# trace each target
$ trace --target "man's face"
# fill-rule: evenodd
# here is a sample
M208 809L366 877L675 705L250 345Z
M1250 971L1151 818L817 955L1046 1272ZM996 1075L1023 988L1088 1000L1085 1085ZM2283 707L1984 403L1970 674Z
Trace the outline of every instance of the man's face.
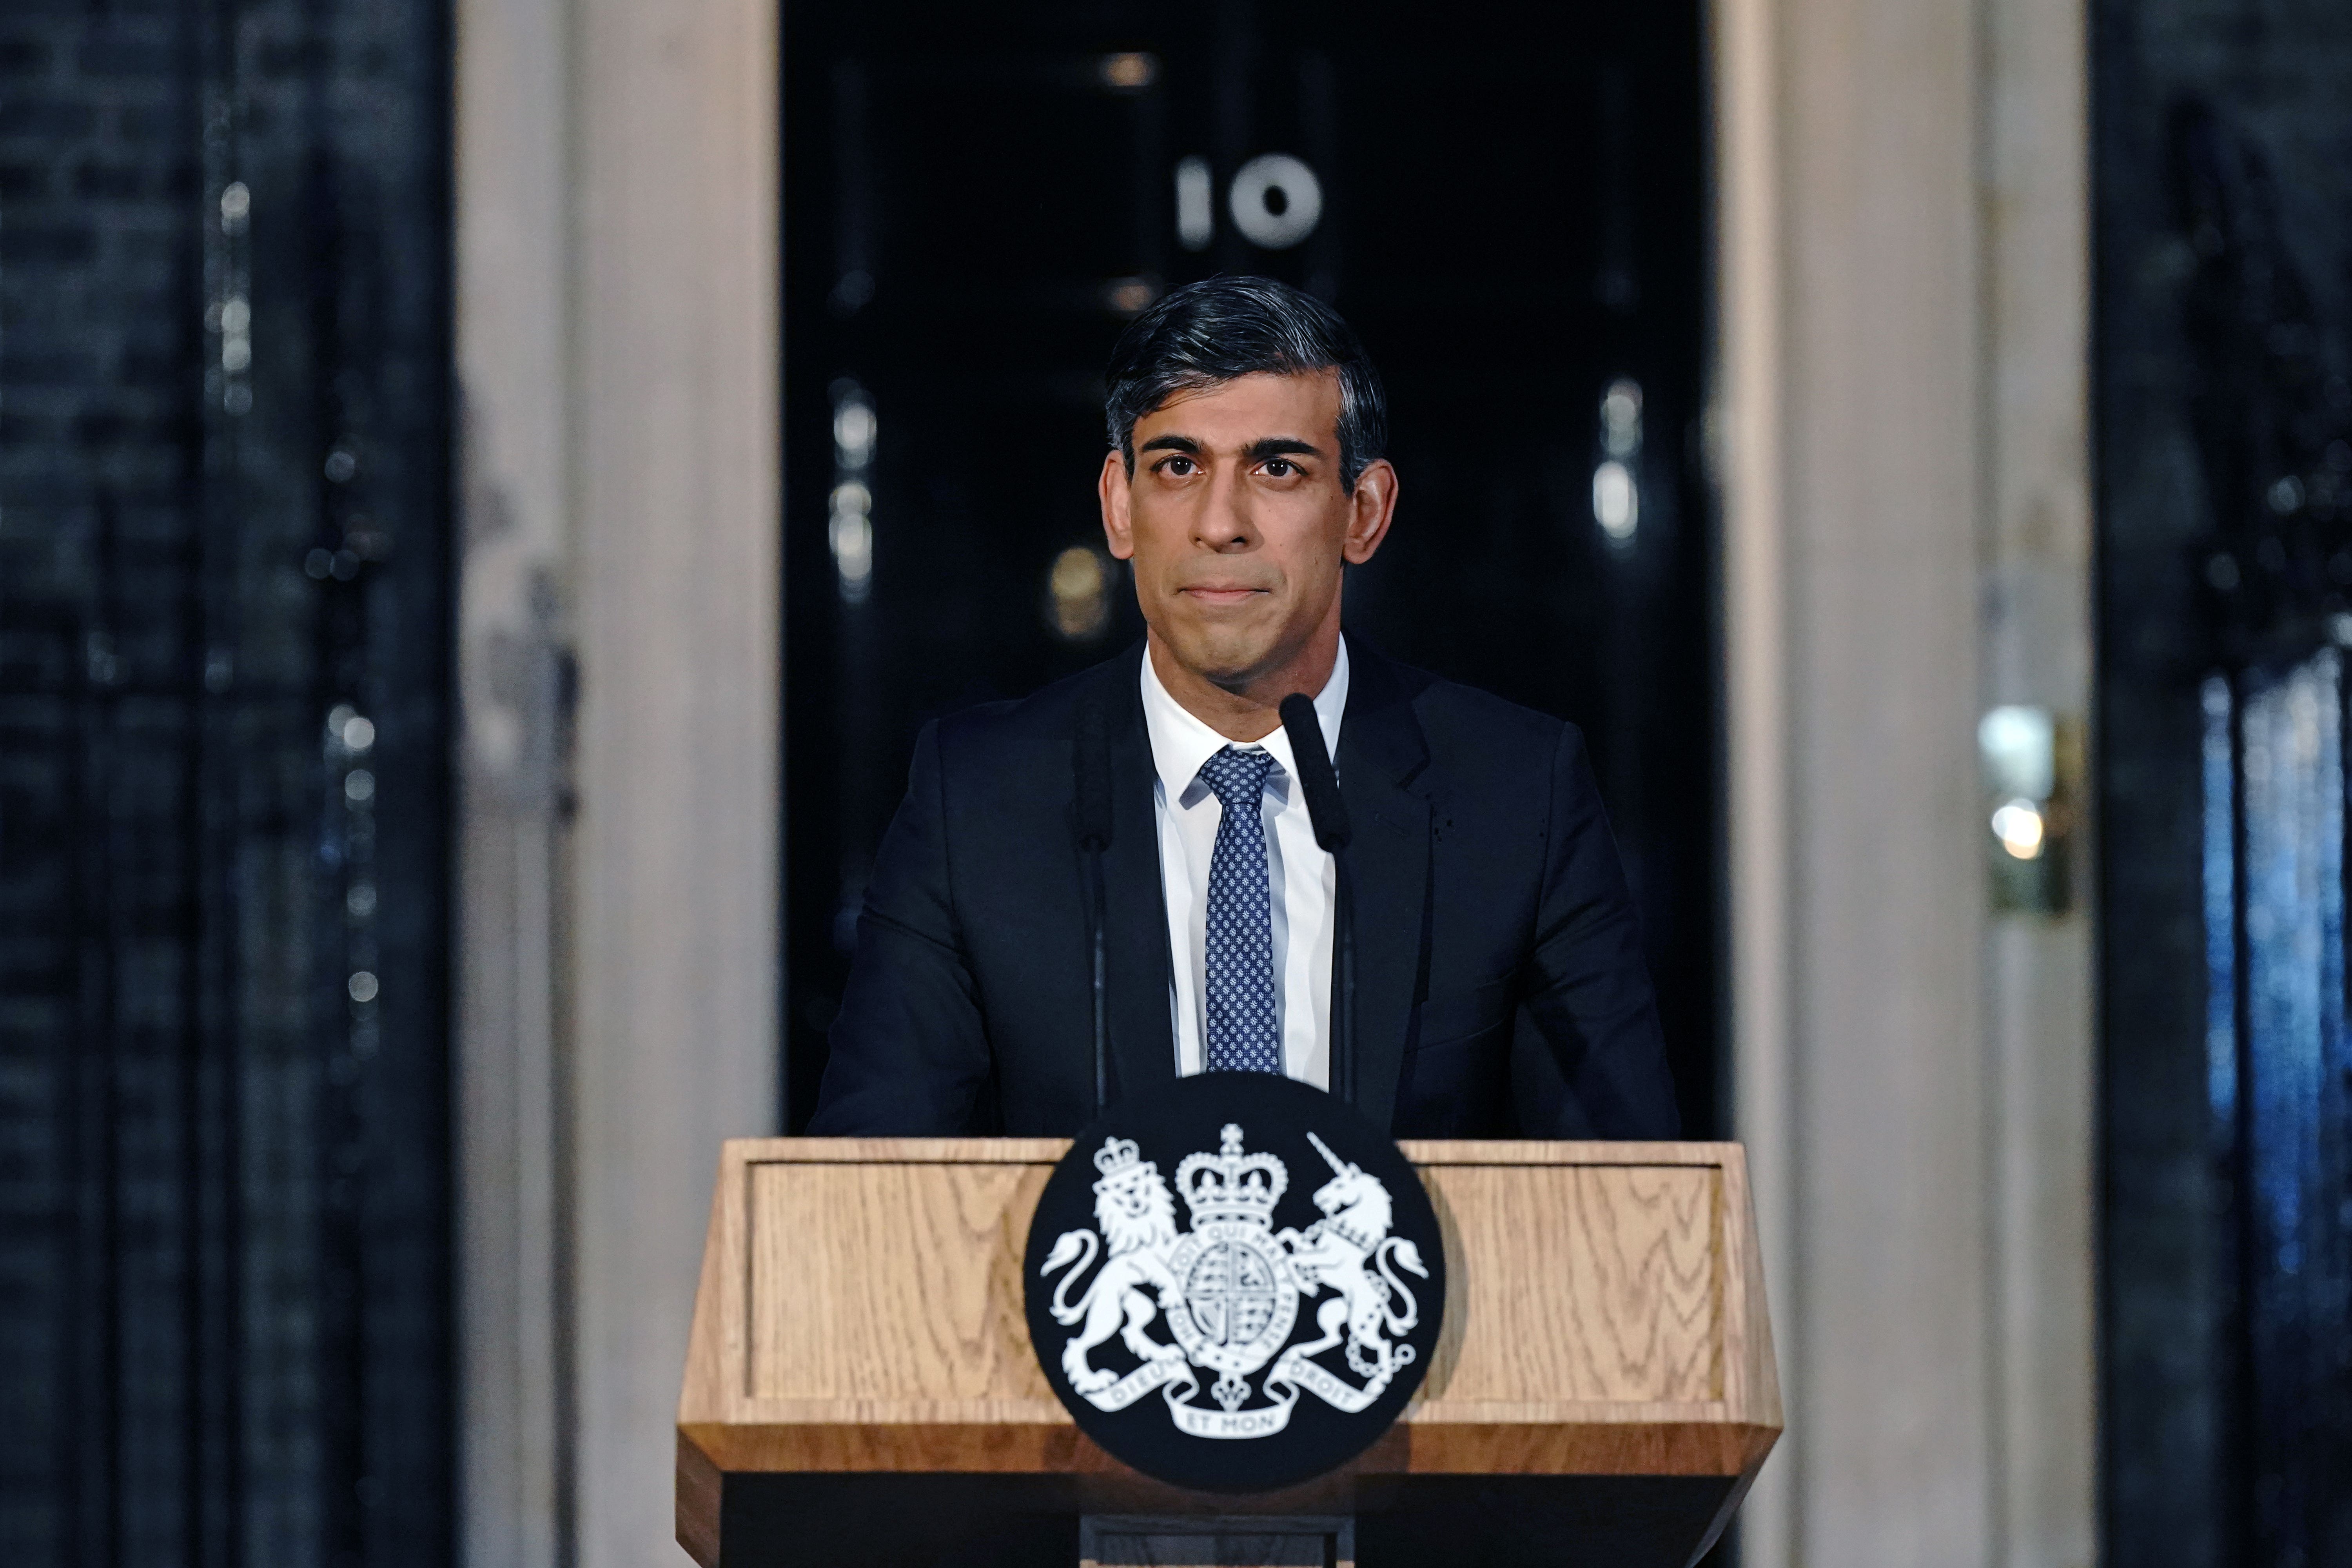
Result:
M1336 372L1296 375L1252 374L1176 397L1139 419L1133 431L1134 470L1130 479L1120 453L1108 455L1099 486L1111 553L1132 561L1139 605L1149 625L1181 666L1234 691L1299 658L1319 633L1337 634L1343 563L1368 561L1386 531L1394 500L1394 472L1384 461L1368 465L1352 492L1341 487L1337 433L1341 395Z

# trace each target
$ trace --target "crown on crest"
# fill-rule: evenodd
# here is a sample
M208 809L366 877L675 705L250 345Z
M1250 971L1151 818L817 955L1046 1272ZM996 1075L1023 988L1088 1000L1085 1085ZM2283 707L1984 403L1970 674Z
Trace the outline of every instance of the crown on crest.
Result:
M1283 1162L1268 1152L1244 1155L1241 1126L1228 1123L1222 1130L1222 1153L1213 1156L1204 1153L1189 1154L1179 1165L1176 1181L1196 1225L1221 1220L1238 1220L1270 1227L1274 1209L1288 1184Z
M1156 1162L1139 1160L1139 1147L1133 1140L1108 1138L1102 1147L1092 1157L1101 1175L1095 1186L1097 1192L1129 1180L1157 1176Z

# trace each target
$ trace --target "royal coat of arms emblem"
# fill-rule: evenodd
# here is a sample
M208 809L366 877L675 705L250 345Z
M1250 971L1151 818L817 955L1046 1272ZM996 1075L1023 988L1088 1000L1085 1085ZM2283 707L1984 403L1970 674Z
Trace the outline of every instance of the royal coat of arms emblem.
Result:
M1308 1131L1304 1136L1330 1171L1311 1195L1319 1216L1303 1228L1276 1226L1276 1211L1291 1182L1285 1162L1268 1152L1247 1152L1243 1124L1224 1124L1218 1151L1188 1153L1176 1167L1174 1191L1133 1140L1108 1135L1093 1152L1095 1226L1061 1232L1038 1271L1053 1282L1051 1321L1073 1331L1059 1348L1059 1364L1072 1393L1103 1413L1121 1411L1158 1391L1178 1431L1207 1439L1259 1439L1285 1432L1304 1393L1349 1415L1368 1411L1418 1353L1405 1339L1419 1326L1431 1272L1415 1241L1391 1234L1394 1204L1387 1184ZM1095 1363L1095 1353L1116 1339L1140 1364L1122 1374ZM1190 1228L1177 1227L1176 1198L1182 1198ZM1311 1305L1311 1330L1299 1322Z

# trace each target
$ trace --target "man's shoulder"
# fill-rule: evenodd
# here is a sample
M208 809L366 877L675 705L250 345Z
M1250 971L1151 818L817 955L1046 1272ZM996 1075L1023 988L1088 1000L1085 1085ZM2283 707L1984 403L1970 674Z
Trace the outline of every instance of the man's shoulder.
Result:
M1383 668L1381 674L1416 720L1433 762L1442 766L1496 766L1516 770L1547 766L1565 748L1572 750L1580 745L1580 733L1573 723L1475 687L1371 653ZM1361 661L1370 649L1352 655Z
M1076 728L1078 710L1089 701L1104 704L1108 721L1116 724L1117 713L1108 710L1120 700L1139 704L1136 651L1131 650L1052 683L1024 698L982 703L941 716L933 727L942 763L952 766L1000 764L1014 759L1040 755L1049 747L1064 756Z
M1575 725L1560 718L1515 702L1483 689L1428 674L1414 701L1415 709L1425 720L1463 726L1499 738L1557 745L1563 734L1577 730Z

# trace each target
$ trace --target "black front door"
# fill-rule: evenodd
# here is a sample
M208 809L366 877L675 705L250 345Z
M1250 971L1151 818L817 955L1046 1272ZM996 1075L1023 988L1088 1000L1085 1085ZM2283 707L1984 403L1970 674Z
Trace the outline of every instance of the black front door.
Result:
M921 722L970 703L1021 695L1128 646L1142 629L1121 569L1102 552L1093 486L1105 446L1100 369L1122 323L1167 288L1221 272L1272 275L1330 300L1360 331L1388 382L1402 501L1392 540L1346 587L1349 625L1396 657L1578 722L1587 732L1642 909L1690 1131L1715 1127L1715 775L1711 560L1697 439L1706 306L1699 6L1441 7L1381 3L1001 8L883 0L859 6L787 5L784 65L788 1125L812 1110L863 887Z

